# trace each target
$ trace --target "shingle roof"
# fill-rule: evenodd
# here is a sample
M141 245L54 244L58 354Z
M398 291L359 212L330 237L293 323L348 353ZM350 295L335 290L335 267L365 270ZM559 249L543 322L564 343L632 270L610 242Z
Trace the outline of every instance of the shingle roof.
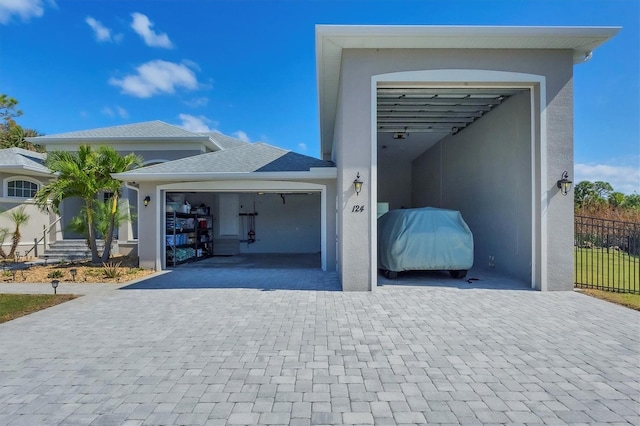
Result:
M0 149L0 168L5 169L19 169L43 173L51 173L49 169L44 166L44 160L46 156L45 154L34 152L19 148Z
M295 153L263 143L248 143L238 147L216 152L208 153L132 170L126 175L142 175L192 173L240 173L263 172L292 171L308 171L313 167L334 167L334 163Z
M202 134L207 136L222 149L224 150L246 145L250 143L242 140L230 137L222 134L218 132L207 132Z
M65 139L102 139L117 138L121 139L126 138L196 138L206 136L200 133L191 132L176 126L160 121L152 121L93 129L71 132L42 136L35 138L30 138L37 142L45 142L46 140Z

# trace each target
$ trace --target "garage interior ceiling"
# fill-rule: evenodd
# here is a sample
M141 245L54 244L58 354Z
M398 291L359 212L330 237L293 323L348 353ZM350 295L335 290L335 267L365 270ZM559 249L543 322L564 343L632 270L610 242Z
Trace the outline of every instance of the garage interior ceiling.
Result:
M377 123L379 156L397 159L411 160L448 135L458 133L489 112L510 97L528 89L510 88L434 88L410 87L378 87L377 92Z

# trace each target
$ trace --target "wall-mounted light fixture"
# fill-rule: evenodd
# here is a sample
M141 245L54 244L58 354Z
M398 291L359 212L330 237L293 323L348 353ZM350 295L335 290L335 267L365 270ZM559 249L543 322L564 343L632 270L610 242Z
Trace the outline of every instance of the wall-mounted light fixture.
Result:
M557 181L557 187L560 189L563 196L566 196L570 190L572 185L572 181L568 179L569 176L567 171L563 171L561 179Z
M363 183L360 178L359 172L358 171L356 179L353 181L354 187L357 196L361 192Z
M150 202L151 199L150 196L146 196L143 201L145 207L147 207Z

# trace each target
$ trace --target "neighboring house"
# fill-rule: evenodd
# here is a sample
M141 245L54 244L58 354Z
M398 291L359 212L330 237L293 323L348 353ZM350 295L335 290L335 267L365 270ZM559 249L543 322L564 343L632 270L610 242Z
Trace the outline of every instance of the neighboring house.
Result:
M51 180L51 172L43 165L45 154L39 153L18 148L0 149L0 177L2 184L0 196L0 227L9 231L4 235L5 239L0 242L7 255L11 244L11 236L15 226L9 217L12 211L23 206L29 217L29 221L21 227L21 242L16 251L22 255L34 246L34 238L41 238L43 231L43 227L55 221L54 215L40 211L33 201L33 197L39 188Z
M227 252L321 252L323 270L337 270L344 290L368 291L378 286L376 213L381 208L433 206L460 210L474 234L476 268L488 267L490 257L495 271L529 283L538 290L568 290L573 288L573 197L563 197L555 185L565 171L573 175L573 65L589 60L594 49L615 35L620 28L586 27L442 27L420 26L321 26L316 27L316 45L322 161L260 143L248 144L219 135L194 134L160 122L146 123L28 139L52 149L75 149L82 143L114 145L120 152L135 152L158 164L118 175L138 197L138 230L121 230L120 240L134 241L136 236L141 266L161 269L167 267L165 252L167 202L186 199L192 204L209 206L214 218L216 243ZM256 241L245 245L252 225L256 228ZM355 194L354 179L362 180L362 193ZM141 208L139 200L149 197L147 206Z

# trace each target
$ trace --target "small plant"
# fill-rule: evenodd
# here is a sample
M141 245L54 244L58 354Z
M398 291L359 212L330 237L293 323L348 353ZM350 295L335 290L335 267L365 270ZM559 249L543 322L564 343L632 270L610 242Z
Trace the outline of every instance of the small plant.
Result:
M143 268L135 267L128 269L127 272L128 275L133 275L143 270Z
M90 269L87 269L85 272L85 276L94 277L99 276L101 272L93 268Z
M52 270L47 276L47 278L56 279L64 278L63 277L64 273L60 270Z
M121 263L121 262L105 262L107 263L103 263L103 273L106 278L113 279L118 279L121 275L120 267Z

